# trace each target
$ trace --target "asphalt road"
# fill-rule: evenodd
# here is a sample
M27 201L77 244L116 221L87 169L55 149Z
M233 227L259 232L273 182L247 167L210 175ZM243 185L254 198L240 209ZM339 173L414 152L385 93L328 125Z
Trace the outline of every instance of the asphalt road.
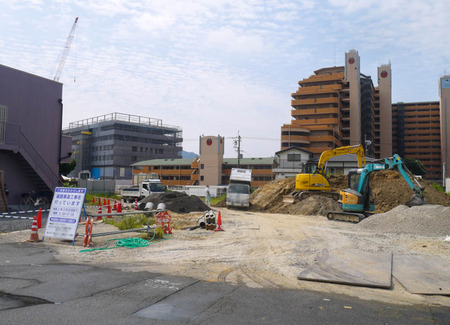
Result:
M342 295L295 290L269 289L255 289L243 286L234 286L223 283L205 282L190 278L144 272L124 272L117 269L99 267L88 265L64 264L58 262L54 259L50 248L41 243L26 243L0 243L0 324L384 324L449 324L450 316L450 308L431 306L407 306L386 304L373 301L365 301Z

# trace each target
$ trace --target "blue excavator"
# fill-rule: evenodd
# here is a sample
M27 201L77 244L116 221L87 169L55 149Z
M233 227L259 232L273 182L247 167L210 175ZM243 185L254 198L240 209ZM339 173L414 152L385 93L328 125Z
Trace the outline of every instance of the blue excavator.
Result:
M366 164L364 168L360 168L351 170L348 175L348 188L340 191L340 197L338 202L342 204L342 208L343 212L328 212L327 219L334 220L347 221L357 223L368 216L372 214L375 209L375 201L370 188L370 174L383 170L398 170L400 174L414 192L411 198L404 204L410 207L427 204L423 194L424 189L408 169L399 155L394 154L393 157L385 158L375 162Z

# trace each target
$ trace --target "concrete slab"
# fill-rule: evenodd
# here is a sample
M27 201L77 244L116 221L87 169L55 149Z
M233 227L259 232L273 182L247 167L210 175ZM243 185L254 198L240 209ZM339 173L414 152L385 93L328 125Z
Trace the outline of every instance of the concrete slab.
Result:
M326 282L342 284L383 288L391 288L392 284L392 279L391 275L392 267L392 253L373 253L356 250L337 250L329 251L325 248L319 255L314 265L310 266L298 275L298 279L303 280Z
M207 310L219 300L237 289L237 287L232 287L222 283L214 283L198 282L175 293L158 302L136 312L132 315L139 317L168 321L188 322Z
M446 260L441 257L435 256L415 255L417 256L405 255L394 255L393 262L393 274L395 277L409 292L417 294L438 295L450 295L450 261Z
M4 292L17 295L39 297L46 300L54 302L64 302L83 297L89 296L101 290L108 290L128 284L140 282L158 276L155 274L151 274L147 272L131 272L125 273L118 270L109 270L106 273L103 268L92 266L73 264L50 264L42 265L35 264L31 265L10 265L1 267L1 277L2 283L8 279L6 284L1 286ZM24 281L30 280L30 286L24 286Z

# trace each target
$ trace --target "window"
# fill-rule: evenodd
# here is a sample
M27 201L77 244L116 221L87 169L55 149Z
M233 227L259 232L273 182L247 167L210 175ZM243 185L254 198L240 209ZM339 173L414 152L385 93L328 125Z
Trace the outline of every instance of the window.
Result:
M137 152L137 146L132 146L132 152Z
M301 161L301 154L288 154L287 157L287 161Z
M201 164L201 169L204 169L204 164Z
M200 176L200 180L203 181L204 181L204 176Z

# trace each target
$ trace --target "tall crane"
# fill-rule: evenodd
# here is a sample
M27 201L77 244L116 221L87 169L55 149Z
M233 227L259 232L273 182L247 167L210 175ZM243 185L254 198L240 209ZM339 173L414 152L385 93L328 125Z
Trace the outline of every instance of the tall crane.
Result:
M74 36L78 20L78 17L76 17L69 35L64 48L61 55L57 70L55 76L53 80L55 81L59 81L61 75L64 68L65 62L69 53L70 49Z

